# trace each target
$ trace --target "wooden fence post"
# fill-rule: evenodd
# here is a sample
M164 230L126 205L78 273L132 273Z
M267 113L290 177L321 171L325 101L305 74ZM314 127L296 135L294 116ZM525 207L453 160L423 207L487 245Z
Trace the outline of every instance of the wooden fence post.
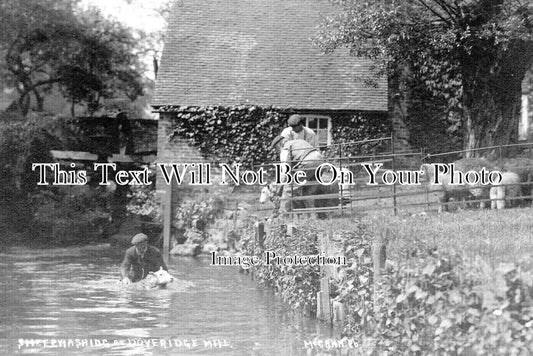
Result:
M378 287L381 277L381 270L384 266L386 261L386 247L385 243L386 239L385 235L391 233L387 228L384 233L382 232L378 234L377 239L373 243L372 247L373 269L373 299L374 311L377 312L378 308Z
M425 190L426 209L426 210L428 213L430 209L429 196L429 188L428 184L424 184Z
M264 244L265 234L264 223L262 222L257 222L254 224L255 232L255 241L256 243L260 248L262 251L264 248Z
M292 235L293 237L296 231L296 227L292 224L287 224L286 229L287 227L286 233L287 235L292 237Z
M333 321L335 324L342 325L345 319L345 311L343 303L342 303L338 301L333 301L332 304Z
M172 216L173 184L173 179L170 183L166 185L165 193L163 197L163 257L166 263L168 263L170 247L170 240L172 221Z
M395 147L394 131L391 135L391 143L392 163L392 171L396 171L396 161L395 152L396 154ZM393 202L394 214L396 217L397 213L397 200L396 183L394 183L393 185L392 183Z
M320 280L320 290L317 294L317 319L325 321L331 323L333 314L332 311L332 304L330 300L330 296L329 279L332 274L331 267L327 266L321 266L321 275L323 276ZM328 255L330 239L332 232L330 231L327 233L322 233L319 238L319 255Z

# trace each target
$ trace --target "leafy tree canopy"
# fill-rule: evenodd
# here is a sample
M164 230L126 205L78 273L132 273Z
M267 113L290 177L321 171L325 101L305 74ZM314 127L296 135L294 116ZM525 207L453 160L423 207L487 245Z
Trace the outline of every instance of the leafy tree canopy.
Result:
M42 111L46 94L56 85L72 104L86 103L90 112L97 109L102 98L111 98L121 93L133 100L143 92L142 66L138 59L139 45L142 41L143 34L134 32L120 23L105 17L95 9L81 10L77 0L1 0L0 5L0 70L4 80L4 86L15 88L19 93L17 105L23 115L27 114L32 98L36 101L37 110Z
M317 40L328 52L340 47L348 47L355 55L373 58L391 78L397 89L402 78L410 77L421 80L436 100L445 99L449 109L461 111L461 128L466 149L509 143L517 139L518 121L520 104L521 82L533 63L533 3L529 0L391 0L386 1L330 0L341 8L340 14L323 22Z

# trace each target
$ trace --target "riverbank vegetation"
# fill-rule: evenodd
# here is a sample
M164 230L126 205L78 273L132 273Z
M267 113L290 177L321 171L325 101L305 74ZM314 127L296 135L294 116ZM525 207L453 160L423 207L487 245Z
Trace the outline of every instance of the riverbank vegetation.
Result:
M87 186L39 186L37 173L32 170L32 164L53 162L49 150L77 151L104 154L101 143L91 139L91 133L81 127L67 128L66 120L60 119L59 115L84 116L100 115L116 109L111 103L116 100L122 110L142 116L148 107L144 97L153 85L152 81L146 76L147 66L142 59L145 54L158 54L160 34L151 34L129 27L115 18L105 15L98 9L76 0L8 1L0 2L0 72L3 78L1 85L4 94L0 119L0 225L4 236L0 238L0 243L42 242L50 244L83 243L108 236L120 225L125 215L125 189L110 190L89 181ZM84 169L84 161L62 162L68 169L71 163L76 165L75 169Z
M50 116L45 120L31 120L4 122L0 123L0 225L4 230L3 243L43 243L51 245L85 243L101 239L109 235L117 228L125 214L125 205L123 192L118 190L113 191L90 183L79 186L39 185L39 174L31 168L33 163L53 162L50 151L64 148L70 141L81 139L74 133L61 130L60 120L56 117ZM15 233L18 239L8 238ZM78 162L77 169L84 168Z
M171 229L171 255L194 256L202 252L207 253L212 251L227 250L234 252L240 249L240 244L237 238L237 231L242 229L243 224L247 224L248 219L243 219L246 214L241 214L240 218L237 217L239 209L230 210L229 206L235 206L232 201L217 194L200 194L192 198L181 202L175 206L171 214L172 218ZM132 188L128 195L128 203L126 207L128 213L138 218L149 226L159 227L159 230L149 235L155 235L159 238L156 244L162 247L162 231L161 227L163 223L162 210L153 187L145 186L138 186Z
M319 235L329 232L347 260L347 264L336 269L336 277L330 280L330 300L343 304L344 318L341 323L342 336L360 339L366 354L498 354L524 355L533 352L533 312L532 308L533 292L533 235L532 208L520 208L503 210L468 210L439 214L429 212L412 214L400 212L398 216L384 210L369 213L361 211L353 215L318 221L308 219L296 220L275 218L268 220L262 248L256 238L256 223L264 219L254 214L252 195L241 194L233 198L252 206L248 213L238 217L239 222L234 225L237 243L229 249L237 255L262 257L265 250L275 251L280 256L311 255L319 253ZM314 316L317 309L317 297L323 272L318 266L294 265L289 264L268 266L260 264L247 270L257 283L271 289L293 308ZM380 279L375 281L371 246L380 235L385 238L387 257ZM193 208L201 202L188 204L188 217L180 215L180 219L193 222L201 209ZM295 225L295 233L289 234L286 228L289 223ZM225 209L232 204L225 198Z
M253 278L261 285L271 288L276 293L293 308L299 308L308 315L315 315L317 304L316 296L319 289L320 267L309 265L274 264L270 266L261 264L252 267ZM242 255L247 256L257 256L263 260L263 251L274 251L279 256L302 256L315 255L319 253L316 239L317 235L311 231L300 229L293 234L287 234L287 226L281 223L273 223L262 247L258 244L255 238L253 225L249 225L243 232L242 238Z
M410 216L394 216L384 213L347 218L338 217L327 221L295 223L298 234L290 236L284 233L283 226L287 221L275 223L267 235L268 247L286 254L308 254L317 252L316 234L329 231L336 236L349 263L338 269L337 278L332 280L330 297L344 305L343 336L360 338L367 354L492 354L508 354L523 355L533 353L533 283L533 245L531 208L500 211L468 211L446 214L421 214ZM252 272L257 282L270 286L293 307L301 306L307 312L316 310L316 298L321 272L310 267L295 266L291 267L253 266ZM377 283L373 279L372 244L379 235L386 236L387 262ZM253 241L253 231L249 229L243 245L245 253L259 253Z
M387 252L388 263L378 287L378 298L374 306L371 299L353 297L362 294L366 296L371 293L369 284L359 284L353 276L360 275L359 270L368 271L368 266L357 264L341 274L338 299L346 302L348 321L344 332L351 333L361 333L372 338L376 350L402 354L492 354L530 354L532 350L532 340L533 314L531 301L533 296L532 282L533 260L529 252L533 246L533 238L531 234L531 208L502 211L468 211L452 214L435 214L405 217L383 216L368 217L367 221L375 236L384 233L384 225L388 231ZM350 242L345 244L345 252L350 253ZM343 293L352 286L356 293Z

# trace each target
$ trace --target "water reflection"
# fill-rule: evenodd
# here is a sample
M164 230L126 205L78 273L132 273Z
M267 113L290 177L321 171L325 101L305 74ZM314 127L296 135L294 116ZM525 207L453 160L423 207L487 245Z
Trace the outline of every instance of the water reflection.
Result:
M226 354L230 355L245 354L255 355L272 354L294 355L305 354L303 340L331 337L329 329L309 319L289 313L285 305L269 292L260 289L246 276L239 274L231 267L211 267L207 259L170 258L168 266L177 281L169 289L151 290L127 289L118 284L118 266L122 257L122 251L106 244L97 246L39 250L16 248L0 255L0 268L3 273L0 282L0 336L0 347L10 353L27 354L36 352L40 354L93 355ZM25 341L35 339L56 339L69 345L53 348L48 345L24 345Z

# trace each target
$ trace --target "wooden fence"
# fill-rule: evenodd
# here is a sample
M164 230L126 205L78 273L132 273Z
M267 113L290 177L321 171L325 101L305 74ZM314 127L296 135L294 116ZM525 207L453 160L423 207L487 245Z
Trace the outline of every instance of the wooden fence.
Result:
M359 211L390 210L396 215L399 210L416 213L434 210L441 206L459 206L467 203L457 201L439 202L437 196L442 194L442 188L431 186L422 180L416 184L403 184L418 171L423 163L451 163L463 156L473 152L478 156L486 156L494 166L503 171L506 162L517 157L521 158L521 163L513 167L523 172L530 172L527 180L522 180L519 184L524 192L520 196L510 197L510 201L517 200L532 199L533 175L533 143L486 147L468 151L456 151L433 154L427 154L422 151L395 151L393 137L338 144L320 148L327 162L338 169L348 169L353 175L353 180L348 184L339 186L339 191L312 195L302 195L298 191L302 187L289 186L290 193L280 198L281 204L288 202L291 212L282 212L282 214L289 214L293 217L305 213L314 213L337 212L342 215ZM307 200L319 201L330 200L330 205L310 208L296 208ZM377 181L375 185L370 184L370 175L364 165L375 169L377 164L381 165L379 173L389 172L384 175L376 174ZM468 205L491 202L489 196L482 196L467 201ZM316 181L306 182L306 186L322 185ZM505 152L515 152L515 157L506 157ZM402 175L404 181L400 182Z

